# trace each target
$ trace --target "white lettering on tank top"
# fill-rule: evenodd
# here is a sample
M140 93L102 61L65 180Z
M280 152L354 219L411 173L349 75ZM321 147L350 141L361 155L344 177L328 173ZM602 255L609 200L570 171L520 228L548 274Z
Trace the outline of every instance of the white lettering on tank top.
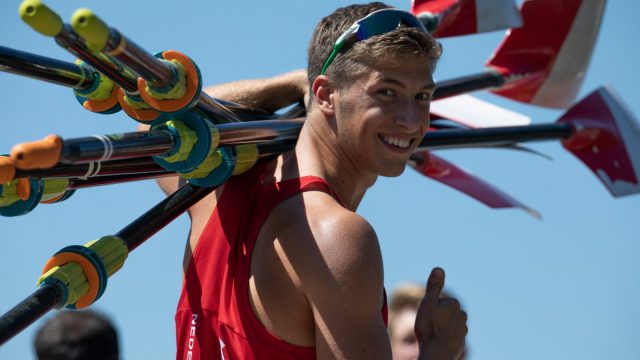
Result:
M224 354L223 350L225 346L224 342L219 338L220 349L221 357L222 360L225 360Z
M188 349L186 359L188 360L192 360L193 354L193 349L195 345L195 341L196 327L197 322L198 314L192 314L192 319L191 324L189 330L188 345Z

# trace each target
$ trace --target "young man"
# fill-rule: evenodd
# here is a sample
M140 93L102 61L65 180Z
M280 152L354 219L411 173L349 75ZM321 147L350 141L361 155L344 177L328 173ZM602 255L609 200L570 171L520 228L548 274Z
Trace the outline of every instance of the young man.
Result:
M440 47L411 14L394 10L373 11L389 8L381 3L344 7L322 20L315 30L309 49L308 77L310 85L307 117L295 150L232 179L190 210L192 224L185 262L185 280L176 315L178 359L391 359L391 351L385 326L386 316L382 260L376 234L366 220L354 212L368 188L373 185L378 176L398 176L429 126L429 105L435 86L431 75L440 54ZM415 328L421 347L421 359L455 359L463 348L466 331L466 315L455 300L438 299L444 283L444 272L437 267L431 274ZM224 88L213 90L212 95L235 101L242 100L232 95L256 88L252 85L225 93ZM300 88L300 72L288 74L280 89ZM164 191L171 191L177 184L162 183ZM261 107L261 100L248 105ZM357 21L359 28L347 29Z

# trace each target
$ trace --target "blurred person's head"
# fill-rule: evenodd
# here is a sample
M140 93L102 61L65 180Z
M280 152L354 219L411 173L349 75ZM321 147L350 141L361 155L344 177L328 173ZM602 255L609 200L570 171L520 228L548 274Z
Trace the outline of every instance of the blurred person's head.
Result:
M389 305L389 314L388 329L393 356L393 360L413 360L417 359L419 352L419 348L416 336L414 332L414 325L419 305L425 294L425 287L418 284L403 284L394 289Z
M419 306L425 294L426 289L424 285L413 283L408 283L397 286L393 291L389 305L389 314L388 329L393 356L393 360L414 360L418 358L419 352L419 345L414 330L414 326ZM450 297L444 292L440 296L444 298ZM465 353L457 360L464 360L466 352L465 348Z
M38 331L34 340L34 344L38 360L119 360L119 351L117 331L108 319L104 316L92 311L76 311L60 311L56 316L47 321Z

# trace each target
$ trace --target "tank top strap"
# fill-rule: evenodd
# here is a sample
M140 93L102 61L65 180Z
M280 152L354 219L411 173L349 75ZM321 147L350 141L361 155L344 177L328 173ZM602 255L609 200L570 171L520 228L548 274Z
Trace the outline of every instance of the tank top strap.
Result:
M330 184L322 178L317 176L303 176L303 177L284 180L273 184L277 192L279 200L278 202L282 201L298 193L308 191L321 191L326 193L333 197L342 207L347 208Z

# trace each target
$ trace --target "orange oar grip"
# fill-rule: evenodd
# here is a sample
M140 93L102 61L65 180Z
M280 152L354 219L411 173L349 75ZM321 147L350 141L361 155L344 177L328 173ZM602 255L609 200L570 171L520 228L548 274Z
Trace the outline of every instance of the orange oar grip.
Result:
M4 156L0 156L0 184L8 182L14 179L15 175L15 167L13 163L9 157Z
M24 170L41 169L46 169L54 166L58 163L61 156L62 148L62 139L56 135L50 135L43 139L38 141L19 144L13 147L11 151L11 159L14 163L16 168Z
M16 186L18 196L21 200L25 201L30 197L32 189L31 188L31 184L28 178L20 178L17 183Z

